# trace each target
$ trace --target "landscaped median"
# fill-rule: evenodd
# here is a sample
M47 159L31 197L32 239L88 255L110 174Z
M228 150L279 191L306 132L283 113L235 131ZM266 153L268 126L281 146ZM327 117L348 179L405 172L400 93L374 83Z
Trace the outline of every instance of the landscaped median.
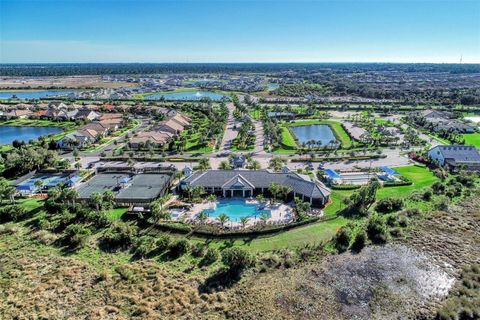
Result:
M180 157L150 157L147 155L143 155L141 156L135 156L131 157L125 156L119 156L101 157L100 160L103 161L124 161L126 162L130 160L145 162L197 162L201 160L203 158L199 157L184 157L186 158Z
M386 155L380 154L373 154L369 155L364 155L352 156L348 155L342 156L335 156L313 157L307 158L309 157L299 157L291 158L290 161L293 162L303 162L307 161L314 162L323 162L346 161L353 161L364 160L375 159L386 158Z

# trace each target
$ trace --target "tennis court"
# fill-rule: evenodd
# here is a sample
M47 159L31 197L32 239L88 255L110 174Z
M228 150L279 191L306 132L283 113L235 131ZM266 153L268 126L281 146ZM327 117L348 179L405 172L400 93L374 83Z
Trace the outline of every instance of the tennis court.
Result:
M76 174L60 172L58 173L38 173L21 181L16 184L16 188L20 193L25 194L31 194L36 192L42 189L49 189L54 187L60 184L64 184L68 186L72 186L81 179Z
M78 187L79 199L89 199L93 193L98 193L102 194L109 190L113 192L118 203L130 204L131 203L147 203L161 195L164 194L170 183L172 176L168 174L160 173L142 173L138 174L130 173L114 173L100 173L95 176L89 181Z

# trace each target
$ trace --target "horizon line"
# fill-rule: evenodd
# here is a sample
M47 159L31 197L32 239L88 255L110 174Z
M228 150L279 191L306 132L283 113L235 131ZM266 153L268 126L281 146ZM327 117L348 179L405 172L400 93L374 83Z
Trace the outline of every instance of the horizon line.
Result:
M364 62L366 61L359 62L351 61L312 61L308 62L296 61L287 61L279 62L269 61L265 62L255 61L223 62L222 61L214 62L144 62L135 62L132 61L128 62L0 62L0 65L29 65L42 64L46 65L51 64L51 65L56 64L433 64L470 65L475 65L480 64L480 62L418 62L399 62L391 61L387 62L373 61Z

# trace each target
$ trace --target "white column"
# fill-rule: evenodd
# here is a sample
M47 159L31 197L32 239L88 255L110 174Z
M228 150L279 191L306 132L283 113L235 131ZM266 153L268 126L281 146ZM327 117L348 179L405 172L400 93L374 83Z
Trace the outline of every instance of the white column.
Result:
M225 199L226 196L225 189L223 189L223 196Z

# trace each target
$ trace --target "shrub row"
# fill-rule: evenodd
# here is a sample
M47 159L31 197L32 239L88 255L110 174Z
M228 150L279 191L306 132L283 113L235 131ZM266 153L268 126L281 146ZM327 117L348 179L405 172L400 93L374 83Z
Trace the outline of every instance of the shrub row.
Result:
M224 229L214 225L192 225L180 222L164 222L156 224L155 227L161 230L181 233L185 234L190 233L200 236L212 236L226 238L241 237L245 237L271 234L292 229L301 226L319 221L319 220L326 221L336 218L337 217L331 217L323 219L317 217L313 217L305 220L289 224L277 225L258 225L244 229L235 230L231 230L227 228Z
M414 183L411 181L395 181L393 182L386 182L382 185L385 187L389 187L406 186L411 185Z
M163 162L167 161L172 162L196 162L203 158L195 157L184 158L178 157L171 157L173 158L165 157L158 157L136 156L132 157L120 156L113 156L109 157L101 157L100 160L105 161L127 161L131 159L136 161L147 162Z
M361 185L342 184L341 184L334 184L330 185L330 188L334 190L355 190L361 188Z
M383 155L371 155L353 156L337 157L339 156L331 157L319 157L304 159L306 158L292 158L291 161L294 162L305 162L306 160L312 162L336 161L353 160L366 160L371 159L386 158L386 155L381 154Z

